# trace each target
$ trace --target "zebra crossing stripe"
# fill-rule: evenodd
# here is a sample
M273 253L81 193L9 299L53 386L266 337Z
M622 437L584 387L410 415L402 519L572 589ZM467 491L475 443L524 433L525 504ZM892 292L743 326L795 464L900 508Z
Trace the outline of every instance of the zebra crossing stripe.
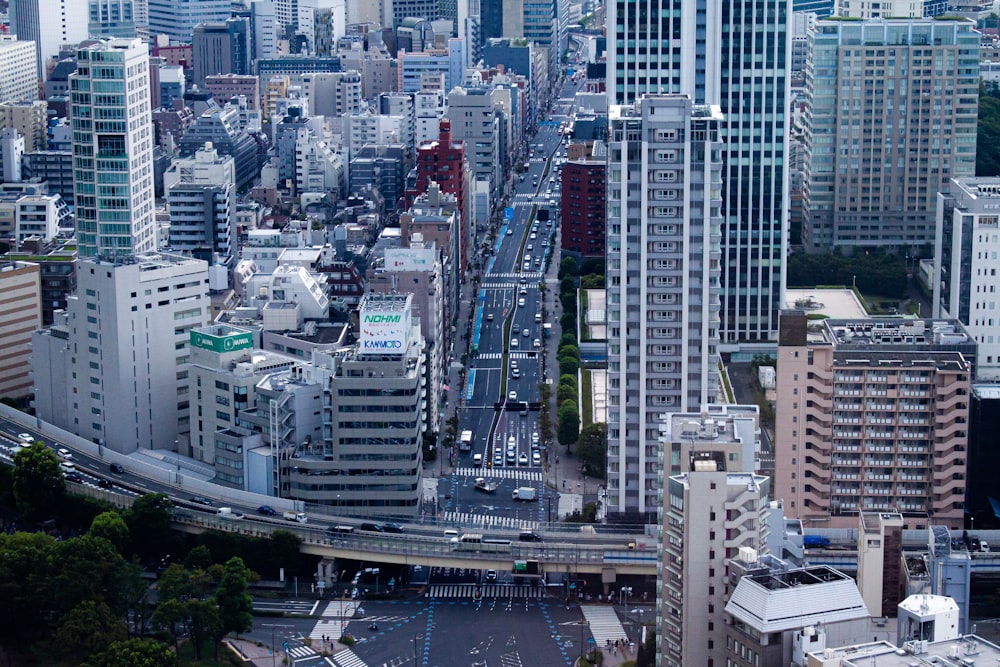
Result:
M488 585L480 587L474 584L453 584L449 585L431 585L428 596L436 598L475 598L478 590L483 598L542 598L542 590L536 587L522 586Z
M458 476L514 479L529 482L539 482L543 481L543 475L541 471L512 468L496 468L485 470L481 468L460 467L455 469L454 474Z
M346 621L338 620L334 621L318 621L308 636L314 641L322 641L323 636L335 638L340 637L342 630L346 625Z
M511 517L496 517L489 515L475 514L460 512L446 512L442 515L444 521L470 526L496 526L523 530L536 529L540 526L538 521L533 521L518 519Z
M313 656L318 654L311 648L306 646L291 648L286 653L294 658L305 658Z
M339 652L332 657L333 663L338 667L368 667L368 665L350 649L346 649Z
M597 647L604 647L609 639L612 643L623 638L627 635L621 623L613 608L601 605L582 605L581 609L589 625L589 629L593 636Z

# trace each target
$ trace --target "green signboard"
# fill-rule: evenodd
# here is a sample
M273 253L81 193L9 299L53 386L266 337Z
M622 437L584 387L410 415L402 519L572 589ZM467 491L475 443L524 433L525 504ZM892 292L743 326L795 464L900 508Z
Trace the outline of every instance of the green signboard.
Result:
M195 331L190 331L190 342L191 346L219 353L236 351L253 348L253 337L252 332L234 331L224 335L216 335Z

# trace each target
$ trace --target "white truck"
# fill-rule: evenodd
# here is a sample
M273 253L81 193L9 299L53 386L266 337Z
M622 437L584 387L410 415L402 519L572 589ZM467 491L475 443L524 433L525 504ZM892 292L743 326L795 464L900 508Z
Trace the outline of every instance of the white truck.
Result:
M241 519L246 518L244 514L234 510L230 507L220 507L217 512L218 516L222 518L237 519Z
M512 499L524 501L533 501L537 499L537 490L532 487L519 487L512 492Z
M287 521L291 521L303 524L307 523L307 518L305 514L301 512L288 511L284 511L282 514L283 519Z

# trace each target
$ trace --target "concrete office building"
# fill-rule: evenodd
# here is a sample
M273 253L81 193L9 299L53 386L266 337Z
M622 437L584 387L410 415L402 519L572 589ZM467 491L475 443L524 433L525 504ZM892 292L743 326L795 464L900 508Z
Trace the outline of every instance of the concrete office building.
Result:
M234 159L229 156L220 156L210 143L189 158L177 158L163 177L170 219L169 244L173 252L190 254L212 263L215 256L222 264L231 265L237 257L235 219L236 196Z
M302 88L308 103L306 115L336 119L348 114L360 113L367 108L361 93L361 76L356 70L336 73L309 73L301 75Z
M53 323L55 311L66 309L67 298L76 292L76 266L77 260L75 243L64 240L58 240L45 244L39 240L28 240L19 249L8 252L3 258L12 262L29 261L40 265L42 324L48 326Z
M694 454L685 465L685 473L667 478L663 494L662 517L662 556L658 587L657 664L666 667L680 667L684 665L725 665L725 645L719 636L724 629L724 614L728 584L726 563L740 554L742 548L761 549L766 541L769 486L769 478L751 473L728 472L724 454L705 450Z
M33 42L8 38L0 40L0 102L35 101L38 97L38 82L37 49Z
M17 183L22 182L24 146L24 138L14 128L1 128L0 133L0 179L5 183Z
M60 194L67 203L74 199L72 151L46 151L24 152L22 166L22 175L25 180L36 179L47 183L50 192Z
M0 264L0 292L4 295L0 308L0 319L3 323L0 333L0 345L4 351L0 358L0 397L18 400L30 396L33 390L30 363L32 336L42 323L40 267L38 263L2 260Z
M156 249L154 206L154 185L152 159L154 134L151 116L149 57L146 46L139 40L121 40L113 39L81 48L77 51L78 69L70 78L73 108L73 152L75 164L75 200L79 252L81 257L122 257L134 254L145 254ZM115 90L123 94L103 94L102 90ZM108 119L98 123L90 117ZM95 184L101 186L95 194Z
M153 254L131 256L118 264L98 259L79 262L77 270L78 289L52 327L36 332L32 339L32 364L36 412L41 419L88 440L101 444L126 455L140 448L178 450L178 440L186 439L191 408L199 406L196 397L189 395L185 365L189 359L189 331L208 325L210 312L207 263L173 255Z
M230 18L222 23L203 23L195 26L192 39L193 80L196 85L203 87L208 76L229 74L242 75L252 75L250 20L246 18Z
M740 0L704 8L694 3L682 3L663 16L661 11L650 11L645 0L614 0L607 4L608 67L607 78L608 99L611 104L629 104L645 94L678 93L689 95L695 104L720 105L722 119L717 128L722 143L721 216L721 301L719 336L723 343L732 345L775 339L778 311L783 307L785 261L787 245L788 179L785 156L789 126L788 115L791 0Z
M858 587L868 609L872 616L881 617L895 616L896 608L903 595L902 532L905 521L900 512L890 511L873 512L859 511L855 520L858 527L858 566L857 577Z
M0 128L11 128L17 130L24 139L24 152L32 152L47 149L47 103L43 101L0 101Z
M58 193L50 195L25 195L17 199L15 210L15 243L19 249L28 238L37 238L43 243L50 241L58 235L63 225L69 226L73 217L66 203Z
M1000 317L995 310L1000 297L997 292L997 254L1000 250L1000 178L970 178L952 178L948 194L938 193L935 245L933 289L933 316L960 320L978 345L976 372L976 380L980 382L995 382L1000 380Z
M928 515L943 525L962 527L967 454L969 394L976 353L975 343L956 320L827 320L809 324L803 311L786 311L782 314L778 353L775 495L785 500L787 512L808 527L855 528L857 511L899 510L904 516L907 528L926 528Z
M617 520L648 520L657 509L661 474L659 426L669 412L699 412L702 405L714 402L717 393L721 206L721 116L717 106L696 105L685 95L644 96L635 105L611 107L608 154L607 287L608 356L608 516Z
M220 74L218 75L209 75L205 77L204 89L212 94L217 101L224 102L232 98L241 96L245 97L252 111L260 111L260 94L259 77L254 75Z
M223 109L215 108L209 109L200 116L185 131L179 143L180 156L191 157L208 142L221 155L231 156L235 163L237 189L241 189L252 183L259 173L259 148L257 143L242 127L239 107L227 104Z
M934 243L938 192L949 192L952 178L973 177L975 170L979 74L979 34L970 20L880 19L868 21L821 20L811 35L811 60L807 67L804 124L806 160L802 239L808 252L851 252L868 248L895 248L915 255L924 244Z
M507 123L501 105L504 92L494 88L458 88L453 89L447 96L446 117L451 121L451 135L453 140L463 142L466 163L472 174L472 181L485 183L489 193L491 207L498 198L503 184L505 159L511 139L507 132Z
M166 35L172 44L191 44L195 26L206 23L222 23L230 18L232 10L232 0L148 0L149 35Z
M247 451L241 444L231 448L218 434L246 428L239 416L240 412L255 404L256 384L269 374L280 372L300 362L290 357L262 351L255 346L254 330L222 324L214 324L190 330L190 364L188 368L188 395L196 398L200 413L196 419L192 419L188 455L196 460L215 465L216 475L214 481L223 485L243 489L247 488Z
M46 76L46 66L50 58L55 58L64 44L75 45L88 38L88 0L10 0L8 4L10 30L19 40L35 42L37 61L37 78L44 81Z
M397 69L398 73L397 90L403 93L414 93L432 89L426 83L436 77L443 77L443 91L448 92L463 82L464 74L464 61L463 57L464 39L453 38L448 41L448 49L433 49L411 53L399 51Z

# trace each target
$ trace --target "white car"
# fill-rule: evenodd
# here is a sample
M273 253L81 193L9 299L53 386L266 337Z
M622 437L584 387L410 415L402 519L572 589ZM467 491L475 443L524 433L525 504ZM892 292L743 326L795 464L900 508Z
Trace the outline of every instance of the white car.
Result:
M511 392L510 390L508 397L510 401L516 401L517 399L517 392L512 390Z
M523 466L527 466L528 464L528 459L527 455L522 453L519 457L518 460L519 465Z
M34 437L27 433L22 433L17 436L19 441L25 444L33 444L35 441Z
M60 448L56 451L58 458L63 460L68 461L73 459L73 454L68 449L64 448Z
M532 453L532 461L533 465L537 465L535 466L541 465L541 461L540 452L536 451Z
M61 461L60 465L64 473L68 474L71 473L76 472L76 468L74 463L70 461Z
M533 340L533 347L536 348L540 348L540 339L537 339L537 338Z
M510 342L510 347L518 347L518 339L516 338L512 338Z
M531 336L530 335L530 333L529 329L526 328L522 330L522 336L527 337Z

